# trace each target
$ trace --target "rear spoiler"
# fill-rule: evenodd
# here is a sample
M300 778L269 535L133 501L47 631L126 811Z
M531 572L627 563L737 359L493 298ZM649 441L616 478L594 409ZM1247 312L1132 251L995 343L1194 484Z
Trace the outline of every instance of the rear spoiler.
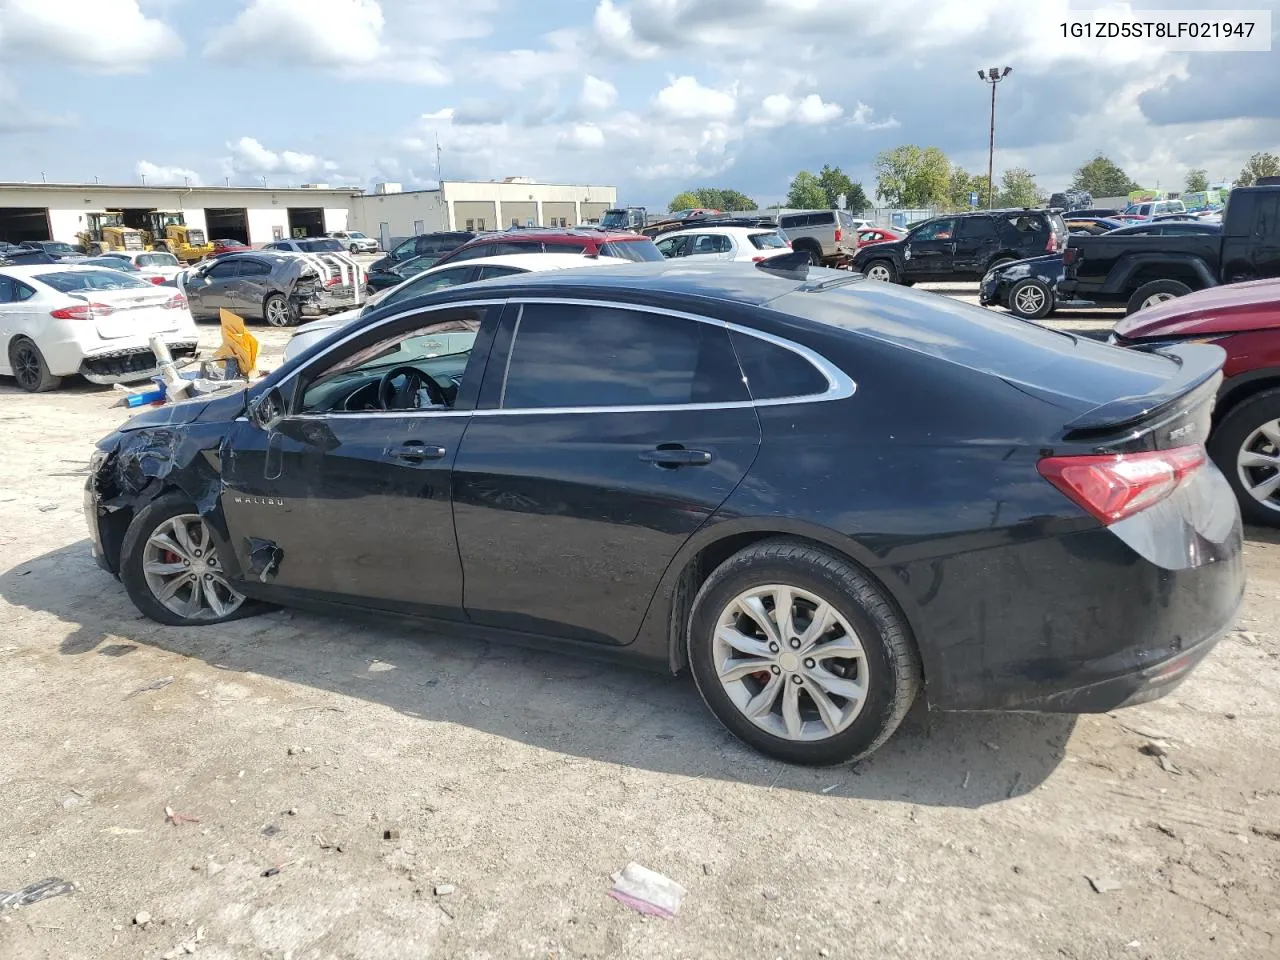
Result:
M1141 396L1118 398L1093 408L1065 425L1066 440L1087 439L1079 435L1103 431L1110 433L1138 423L1180 405L1186 405L1201 398L1215 395L1222 379L1222 367L1227 355L1222 348L1212 344L1178 344L1156 348L1150 351L1173 360L1178 364L1177 372L1153 391Z

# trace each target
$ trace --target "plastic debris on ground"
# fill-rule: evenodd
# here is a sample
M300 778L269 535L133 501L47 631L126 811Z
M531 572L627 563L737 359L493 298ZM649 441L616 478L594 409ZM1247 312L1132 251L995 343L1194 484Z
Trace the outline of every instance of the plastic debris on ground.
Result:
M48 878L31 884L16 891L0 891L0 908L20 908L56 897L71 894L75 888L74 883L57 878Z
M684 887L667 877L632 861L612 877L614 884L608 894L615 900L643 914L674 920L687 891Z

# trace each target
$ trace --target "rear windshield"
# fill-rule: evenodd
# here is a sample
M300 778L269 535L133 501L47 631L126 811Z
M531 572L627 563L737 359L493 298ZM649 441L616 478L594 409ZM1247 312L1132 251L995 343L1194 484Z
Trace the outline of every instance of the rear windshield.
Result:
M774 232L763 232L750 234L749 239L753 246L758 249L772 249L785 248L788 246L788 242L780 233Z
M75 254L76 250L70 245L64 242L44 242L39 248L51 254L62 256Z
M634 240L618 240L608 241L600 245L600 255L610 257L624 259L636 262L664 261L663 255L651 239L647 238L638 238Z
M174 255L166 253L152 253L138 256L135 262L140 266L167 267L174 266L178 266L179 262Z
M334 239L305 239L296 241L299 250L306 252L340 252L345 249L340 242Z
M102 258L94 258L84 261L83 264L128 272L139 272L137 267L128 261L123 259L118 258L100 257Z
M69 293L80 291L109 290L137 288L151 288L151 284L131 277L117 269L95 269L41 274L34 279L60 292Z

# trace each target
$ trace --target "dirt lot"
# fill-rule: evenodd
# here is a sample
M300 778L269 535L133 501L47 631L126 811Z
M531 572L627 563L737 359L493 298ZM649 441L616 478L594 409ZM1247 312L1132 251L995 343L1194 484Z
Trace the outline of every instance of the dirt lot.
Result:
M33 397L0 382L0 737L0 891L54 876L76 882L73 894L0 913L0 957L18 960L184 956L310 960L457 958L1073 958L1280 957L1280 536L1250 531L1248 605L1235 632L1172 697L1110 716L1083 718L915 714L873 759L853 769L810 771L767 761L733 742L705 712L689 682L433 635L402 625L333 620L284 611L205 630L166 629L139 617L119 584L91 562L79 503L90 443L125 418L108 391L84 385ZM646 919L607 897L611 874L632 860L664 873L689 889L677 920ZM284 337L260 330L270 366ZM1164 758L1141 752L1153 738L1168 745Z

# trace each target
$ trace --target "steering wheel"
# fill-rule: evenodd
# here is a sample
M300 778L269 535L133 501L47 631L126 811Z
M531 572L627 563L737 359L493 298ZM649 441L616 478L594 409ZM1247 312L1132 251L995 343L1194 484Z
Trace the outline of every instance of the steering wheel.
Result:
M448 406L447 395L441 386L434 378L413 366L403 365L388 370L382 377L378 385L378 405L384 410L411 409L415 407L413 401L419 389L425 387L433 405ZM404 377L404 386L397 388L392 384L396 379Z

